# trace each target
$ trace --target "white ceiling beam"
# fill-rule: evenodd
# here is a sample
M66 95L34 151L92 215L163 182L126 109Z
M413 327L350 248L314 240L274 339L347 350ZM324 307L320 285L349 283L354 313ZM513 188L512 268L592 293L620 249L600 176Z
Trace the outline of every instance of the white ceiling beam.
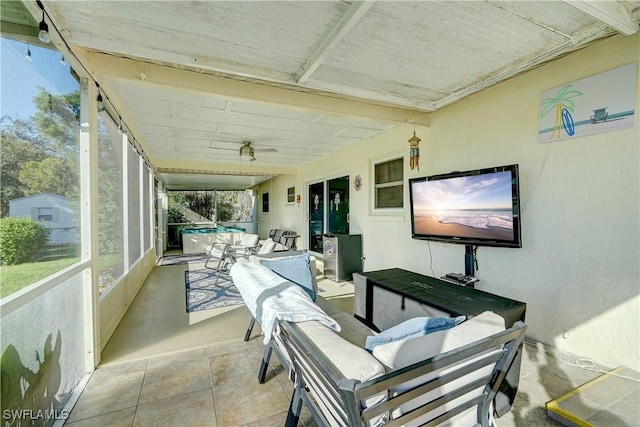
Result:
M504 69L487 78L451 94L433 103L434 110L436 110L453 103L465 97L507 80L553 59L562 54L569 52L576 46L580 46L585 45L606 35L611 33L611 29L601 26L598 28L593 28L589 31L579 35L533 58L518 64L513 67Z
M362 18L373 5L373 1L368 0L366 1L358 1L353 3L350 8L340 21L311 57L304 65L296 77L296 82L302 84L306 82L329 54L343 39Z
M638 30L638 23L630 12L621 2L615 1L572 0L562 0L567 4L584 13L626 35L630 35L635 34Z
M298 92L294 90L221 77L152 64L145 64L146 82L140 79L141 62L78 49L77 54L88 69L103 86L109 85L108 80L100 78L109 76L149 85L156 84L199 93L208 93L232 99L246 99L271 104L286 105L293 108L341 116L376 120L392 124L405 123L409 120L418 117L418 124L429 124L417 108L408 105L401 107L390 107L366 102L343 99L317 94Z

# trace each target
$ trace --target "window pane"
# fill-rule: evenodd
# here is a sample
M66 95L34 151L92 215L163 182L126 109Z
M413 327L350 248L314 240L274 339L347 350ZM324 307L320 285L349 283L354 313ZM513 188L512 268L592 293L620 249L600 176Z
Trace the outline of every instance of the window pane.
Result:
M128 145L127 164L128 162L127 180L128 196L128 240L129 266L131 266L141 257L140 248L140 229L141 225L140 204L140 158L138 154L132 146Z
M381 184L391 182L398 182L403 180L403 158L393 160L375 165L375 184Z
M375 208L403 208L403 158L399 158L392 160L375 164Z
M0 170L0 251L2 284L0 298L13 293L79 261L80 255L80 226L79 137L80 85L72 75L69 65L60 63L60 53L54 49L46 49L1 37L1 58L0 85L2 89L0 129L2 166ZM28 49L31 60L24 58ZM24 251L13 250L24 247Z
M149 191L150 180L149 169L146 163L143 168L143 217L144 241L143 239L145 252L151 248L151 233L150 226L151 228L150 211L150 189Z
M379 188L376 189L376 208L397 208L403 206L403 185L398 185L400 186L395 186Z
M124 242L123 233L124 225L123 202L123 148L122 135L118 133L117 126L105 111L98 114L98 253L99 275L99 290L101 294L111 286L115 284L124 273Z

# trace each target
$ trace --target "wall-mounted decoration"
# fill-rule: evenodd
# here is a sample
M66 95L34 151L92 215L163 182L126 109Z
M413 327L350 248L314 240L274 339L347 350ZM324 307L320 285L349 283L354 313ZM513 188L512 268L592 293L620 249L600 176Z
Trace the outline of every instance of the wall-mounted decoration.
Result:
M288 187L287 190L287 203L294 203L295 199L295 187Z
M540 109L538 139L539 143L545 143L634 127L635 110L637 63L633 63L551 89L541 93L539 104Z
M269 193L267 192L263 193L262 194L262 213L268 213L269 211Z
M419 161L420 159L419 148L418 146L421 140L416 134L415 129L414 130L413 135L408 141L410 145L410 168L412 171L415 167L419 172Z
M360 175L356 175L353 182L354 188L356 191L360 191L362 187L362 180Z

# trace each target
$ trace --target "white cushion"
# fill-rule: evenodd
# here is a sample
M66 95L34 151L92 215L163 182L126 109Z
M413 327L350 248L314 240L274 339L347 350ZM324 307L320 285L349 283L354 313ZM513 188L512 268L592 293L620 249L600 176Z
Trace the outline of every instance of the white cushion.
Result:
M505 329L504 318L492 312L487 311L453 328L406 340L393 342L375 347L372 354L390 370L395 370L488 337ZM473 381L491 372L494 366L487 366L429 392L403 405L391 415L397 417L435 398ZM443 407L422 416L407 425L419 425L431 418L445 412L460 401L465 401L478 395L483 391L481 387L451 402ZM444 375L451 369L432 372L400 386L391 391L395 394L402 392L432 379ZM452 418L446 425L473 425L476 421L476 410L472 409ZM461 362L459 367L473 362L475 358ZM500 349L495 349L488 352L501 351Z
M355 346L343 338L337 333L331 329L316 321L302 322L298 324L299 328L305 333L324 354L342 373L347 378L357 379L363 382L381 375L385 372L384 366L369 353L361 347Z
M268 254L273 252L276 244L275 243L271 238L268 238L262 245L256 254L261 255Z
M340 371L346 377L364 382L384 374L385 368L368 352L360 346L353 345L337 333L316 321L310 321L297 324L322 352ZM311 391L322 411L333 426L334 419L333 408L336 402L331 403L333 397ZM383 392L370 397L363 404L365 408L386 400L387 394ZM385 413L372 419L369 425L374 426L384 423L387 417ZM312 369L307 369L308 373L317 378Z
M259 235L255 234L245 233L242 237L241 241L237 243L238 245L246 247L255 247L258 243L259 239Z
M462 323L455 327L447 330L439 331L423 336L406 340L392 342L375 347L372 354L386 366L392 370L404 367L417 362L489 336L505 329L504 320L500 315L487 311L475 317Z

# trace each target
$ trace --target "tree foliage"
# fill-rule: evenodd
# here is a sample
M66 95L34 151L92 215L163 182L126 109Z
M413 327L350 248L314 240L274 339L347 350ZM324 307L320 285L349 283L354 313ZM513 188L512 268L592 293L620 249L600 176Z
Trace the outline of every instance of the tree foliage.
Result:
M0 121L0 214L4 216L8 215L9 200L42 192L54 193L78 201L79 189L78 183L79 171L79 134L77 118L80 106L80 95L78 91L62 95L52 95L40 86L39 91L34 98L36 113L27 119L12 118L5 116Z
M233 221L242 222L251 222L253 218L253 205L254 199L251 191L173 191L168 193L169 205L169 213L168 223L179 223L188 221L185 213L185 209L190 210L214 222L229 222Z
M9 207L9 201L26 195L25 190L19 178L20 169L24 163L31 161L40 161L48 157L45 141L39 135L30 121L19 119L12 119L6 116L0 120L0 198L1 216L7 216Z
M24 187L26 195L44 193L50 193L66 197L70 199L75 199L79 193L77 175L72 173L72 169L66 159L48 157L40 161L28 161L23 164L19 173L19 180Z

